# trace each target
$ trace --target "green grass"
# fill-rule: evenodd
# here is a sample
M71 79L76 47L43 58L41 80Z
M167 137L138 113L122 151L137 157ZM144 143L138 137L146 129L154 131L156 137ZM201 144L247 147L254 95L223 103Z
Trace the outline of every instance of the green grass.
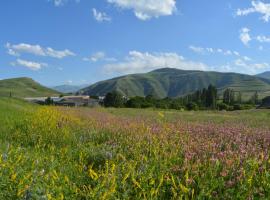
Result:
M11 92L12 97L35 97L58 96L60 93L54 90L45 87L41 85L33 80L29 78L13 78L15 79L10 79L0 80L0 97L9 97Z
M10 98L0 98L0 199L119 199L266 199L270 197L269 175L270 165L269 152L270 114L268 110L256 110L236 112L212 112L208 111L188 112L182 112L167 110L155 110L125 109L42 107L29 104L21 100Z

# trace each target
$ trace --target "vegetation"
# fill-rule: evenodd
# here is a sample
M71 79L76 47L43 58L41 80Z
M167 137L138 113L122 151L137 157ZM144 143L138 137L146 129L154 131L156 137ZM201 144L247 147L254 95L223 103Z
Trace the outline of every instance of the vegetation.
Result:
M17 99L5 98L0 98L0 199L131 199L269 199L270 195L269 178L269 141L270 119L269 112L263 111L221 112L187 112L126 109L101 109L44 107L34 106Z
M208 87L185 96L177 98L169 98L169 97L162 99L157 98L151 95L144 97L132 97L128 99L119 92L115 91L107 94L104 100L104 107L114 107L119 108L123 107L132 108L152 108L169 109L184 110L182 109L191 110L226 110L230 111L235 110L242 110L255 108L255 105L259 105L258 94L256 91L249 101L243 101L241 92L237 92L237 96L236 93L233 89L226 89L223 94L223 100L218 100L217 90L215 86L209 85Z
M222 96L224 89L230 88L237 92L241 92L243 101L249 100L256 90L258 92L260 100L261 99L266 96L270 96L270 80L254 76L232 73L209 72L201 71L190 71L168 68L160 69L144 74L136 74L124 76L100 82L82 90L81 93L90 95L105 96L108 92L117 91L121 93L122 95L131 97L138 96L146 96L151 95L157 98L164 98L169 97L173 98L187 95L203 88L207 88L210 84L216 86L218 90L218 95Z
M17 97L36 97L53 96L57 96L61 93L54 90L45 87L41 85L33 80L29 78L13 78L15 79L10 79L0 80L0 97L10 97L8 96Z

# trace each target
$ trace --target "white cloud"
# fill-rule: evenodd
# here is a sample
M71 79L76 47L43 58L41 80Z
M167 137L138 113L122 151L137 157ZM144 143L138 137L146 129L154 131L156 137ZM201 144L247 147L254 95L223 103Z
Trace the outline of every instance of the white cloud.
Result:
M85 61L89 61L93 62L104 61L102 60L112 62L117 61L117 59L111 57L111 58L106 56L106 53L101 51L97 52L93 54L88 58L88 57L82 59Z
M202 63L186 60L181 56L175 53L147 53L149 52L144 53L136 51L131 51L124 61L118 63L105 65L104 68L105 72L110 73L118 73L122 74L131 73L136 73L149 71L160 68L175 68L187 70L204 70L208 69L208 66Z
M259 42L264 43L269 43L270 41L270 37L265 36L263 35L259 35L261 36L257 36L256 38Z
M236 51L233 51L233 54L237 56L240 56L240 53Z
M189 49L197 53L205 53L205 48L193 46L191 46L193 45L189 46Z
M249 73L252 74L257 73L258 70L261 70L269 68L270 66L268 63L251 63L247 61L251 61L250 60L246 60L238 59L234 61L234 64L236 68L236 72L237 71L245 73ZM241 67L239 68L236 67Z
M22 66L35 71L39 70L43 67L47 66L47 64L45 63L41 63L30 61L19 59L17 59L16 62L11 63L11 65L16 66Z
M65 83L69 85L70 85L74 82L71 80L67 80Z
M250 33L249 35L250 30L247 28L242 28L240 31L240 36L239 37L243 44L247 46L252 39L251 38Z
M266 22L268 22L270 18L270 4L268 3L264 3L261 1L252 1L252 7L245 9L238 9L236 14L239 16L244 16L248 15L252 13L259 13L263 15L261 18Z
M45 56L57 58L61 59L62 58L69 56L75 56L75 54L69 50L67 49L60 51L55 50L49 47L45 48L40 46L41 45L34 45L22 43L14 45L8 43L7 42L6 47L8 50L8 54L15 56L20 56L20 54L25 53L31 54L39 56Z
M19 55L21 53L27 53L41 56L45 56L46 54L43 48L39 45L32 45L23 43L15 45L10 45L12 44L8 43L6 44L6 48L7 48L9 52L13 52L14 54Z
M172 15L177 8L176 7L176 0L107 0L108 2L114 4L119 7L123 9L129 9L133 10L136 17L141 20L148 20L152 18L157 18L161 16L167 16Z
M55 6L59 6L63 5L66 0L53 0Z
M47 1L52 1L53 2L55 6L60 7L58 6L63 6L67 1L68 3L68 0L49 0ZM73 0L77 3L78 3L81 1L79 0Z
M195 46L189 46L189 49L196 53L203 54L214 54L218 53L226 56L233 56L231 55L237 56L241 56L239 52L235 51L220 49L219 47L218 49L212 48L207 47L209 48L207 48Z
M94 19L99 22L110 21L111 21L111 17L109 17L106 13L97 11L94 7L92 10Z
M61 59L62 58L69 56L75 56L75 54L69 50L67 49L66 49L62 51L58 51L53 49L49 47L46 49L46 55L52 57Z

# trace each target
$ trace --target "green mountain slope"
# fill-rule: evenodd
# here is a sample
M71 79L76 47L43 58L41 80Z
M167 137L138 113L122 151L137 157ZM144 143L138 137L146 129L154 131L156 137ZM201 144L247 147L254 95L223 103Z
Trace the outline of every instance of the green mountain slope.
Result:
M0 97L5 97L10 96L10 92L13 97L36 97L53 96L58 95L61 93L43 86L33 80L32 79L23 77L24 78L18 78L10 79L0 80Z
M255 76L267 79L270 79L270 71L269 71L262 73Z
M169 96L170 97L175 97L187 94L206 87L210 84L216 85L220 92L227 88L231 88L237 91L241 91L245 97L249 97L257 90L262 97L270 95L270 80L242 74L232 73L207 72L201 71L189 71L170 68L163 68L165 69L160 69L144 74L136 74L124 76L105 81L99 82L81 90L81 94L98 95L102 96L111 91L116 90L128 96L145 96L149 94L153 94L161 98Z

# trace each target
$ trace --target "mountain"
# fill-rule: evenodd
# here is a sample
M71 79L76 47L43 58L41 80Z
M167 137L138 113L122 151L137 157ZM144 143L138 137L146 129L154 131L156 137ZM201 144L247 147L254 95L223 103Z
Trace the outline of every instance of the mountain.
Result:
M270 79L270 71L269 71L262 73L255 76L267 79Z
M108 93L108 92L116 90L128 96L145 96L149 94L153 94L161 98L167 97L175 97L185 95L200 89L206 88L209 84L213 84L218 88L220 92L227 88L231 88L236 91L240 91L243 93L243 97L249 97L256 91L258 91L261 97L270 95L270 80L258 77L248 75L233 73L208 72L204 71L197 71L193 70L191 71L169 68L164 68L141 74L135 74L123 76L104 81L99 82L81 90L80 93L85 94L102 96Z
M6 96L10 96L10 92L13 97L36 97L57 96L61 93L43 86L31 79L29 78L23 77L21 78L16 78L10 79L0 80L0 97Z
M51 88L62 93L74 93L80 90L81 89L86 87L87 86L89 85L59 85L61 86L56 86Z

